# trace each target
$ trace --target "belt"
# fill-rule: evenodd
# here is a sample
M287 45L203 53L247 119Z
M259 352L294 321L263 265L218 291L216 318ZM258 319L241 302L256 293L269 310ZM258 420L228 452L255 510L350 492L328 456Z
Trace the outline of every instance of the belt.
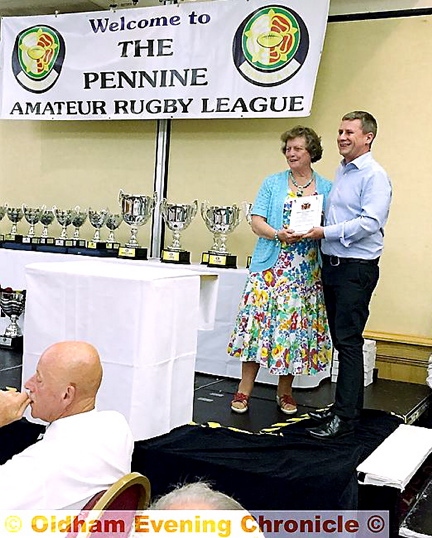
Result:
M323 261L335 267L344 264L355 263L359 264L372 265L378 265L379 261L379 257L374 259L347 258L341 258L337 256L331 256L322 254Z

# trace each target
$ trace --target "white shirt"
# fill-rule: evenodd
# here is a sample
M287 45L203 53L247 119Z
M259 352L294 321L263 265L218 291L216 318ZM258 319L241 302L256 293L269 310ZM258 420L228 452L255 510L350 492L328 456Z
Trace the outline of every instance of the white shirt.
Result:
M130 472L133 447L133 437L125 418L116 411L92 411L87 412L59 419L49 425L43 438L4 464L0 466L0 509L58 509L69 508L80 509L94 494L106 489L124 475Z

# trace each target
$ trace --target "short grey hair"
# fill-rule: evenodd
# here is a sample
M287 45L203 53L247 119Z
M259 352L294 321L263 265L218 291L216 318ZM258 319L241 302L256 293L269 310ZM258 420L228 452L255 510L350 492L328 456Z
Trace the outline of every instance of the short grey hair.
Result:
M158 498L149 508L151 510L170 510L177 509L192 510L196 509L223 510L245 510L235 499L221 492L212 489L208 483L204 482L196 482L194 483L179 485L172 491Z

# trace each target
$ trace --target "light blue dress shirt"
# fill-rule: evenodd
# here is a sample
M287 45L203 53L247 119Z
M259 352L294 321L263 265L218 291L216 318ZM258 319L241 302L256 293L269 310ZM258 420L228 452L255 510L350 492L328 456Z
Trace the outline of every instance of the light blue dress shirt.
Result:
M373 158L369 151L347 164L343 161L337 169L336 177L326 203L325 210L324 238L321 242L321 249L324 254L347 258L375 259L381 255L383 247L383 229L387 221L392 194L391 182L386 172Z

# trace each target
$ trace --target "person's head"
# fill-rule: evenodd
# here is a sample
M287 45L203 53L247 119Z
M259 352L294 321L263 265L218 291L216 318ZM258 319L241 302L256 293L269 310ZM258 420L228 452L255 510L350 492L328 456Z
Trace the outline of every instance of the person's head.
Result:
M32 416L48 422L52 422L57 419L94 409L96 396L102 379L102 368L98 352L93 346L88 343L79 341L67 341L53 344L41 354L35 373L25 384L25 388L28 390Z
M213 490L209 484L204 482L197 482L178 486L174 490L164 495L155 501L150 507L151 510L245 510L235 499L221 492Z
M320 138L314 130L308 127L298 125L283 133L280 138L282 142L281 151L286 157L289 165L296 163L300 160L308 159L309 165L321 159L323 152Z
M370 113L363 111L353 111L343 115L338 132L337 142L340 154L344 157L345 162L350 162L362 155L370 151L372 143L376 136L377 132L377 124L376 120Z

